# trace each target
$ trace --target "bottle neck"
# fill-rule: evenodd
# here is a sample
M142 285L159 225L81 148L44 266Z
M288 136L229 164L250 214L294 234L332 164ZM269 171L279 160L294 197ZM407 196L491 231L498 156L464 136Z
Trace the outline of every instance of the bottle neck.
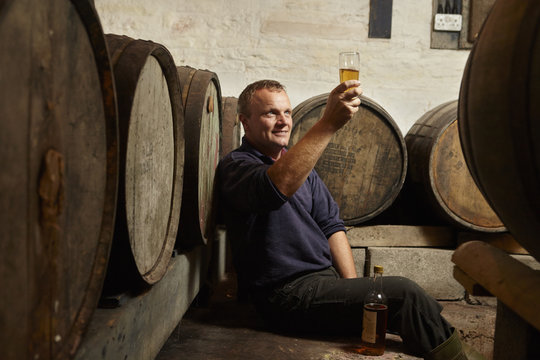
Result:
M371 279L371 288L364 300L364 304L382 304L387 305L387 300L384 294L382 284L382 273L374 273Z
M373 287L373 289L378 292L382 292L382 282L383 274L381 273L375 272L372 279Z

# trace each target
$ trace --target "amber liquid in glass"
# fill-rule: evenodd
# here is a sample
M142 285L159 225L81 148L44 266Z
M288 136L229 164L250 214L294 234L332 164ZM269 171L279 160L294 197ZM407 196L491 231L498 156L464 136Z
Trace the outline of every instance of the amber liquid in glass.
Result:
M373 355L375 356L383 354L385 349L385 338L387 325L388 311L387 305L381 304L374 304L373 303L364 305L364 309L363 328L361 346L355 350L362 355Z
M347 69L339 69L340 78L340 82L343 82L347 80L358 80L359 78L359 70Z

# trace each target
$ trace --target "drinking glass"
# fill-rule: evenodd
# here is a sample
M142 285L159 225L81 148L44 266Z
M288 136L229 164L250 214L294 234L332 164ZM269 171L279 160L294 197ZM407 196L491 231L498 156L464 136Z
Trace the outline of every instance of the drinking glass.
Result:
M359 80L360 60L360 56L359 52L353 51L349 51L347 52L339 52L339 68L340 82L343 82L347 80Z

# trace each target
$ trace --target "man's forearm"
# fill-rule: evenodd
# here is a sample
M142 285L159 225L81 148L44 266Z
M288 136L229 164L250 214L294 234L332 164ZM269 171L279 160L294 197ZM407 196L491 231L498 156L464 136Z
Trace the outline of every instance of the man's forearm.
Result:
M268 169L268 174L273 183L282 193L288 197L292 196L304 182L307 178L325 149L336 130L330 127L324 122L318 121L305 135L305 136Z
M339 231L330 236L329 240L328 238L329 244L334 266L342 278L356 278L357 274L352 253L352 251L345 232L343 231Z
M345 125L357 111L361 102L359 97L362 92L359 86L359 82L350 80L341 84L330 93L324 113L321 119L305 134L303 138L288 151L279 158L268 170L268 174L271 180L278 189L285 195L289 197L293 195L304 182L327 146L335 132Z

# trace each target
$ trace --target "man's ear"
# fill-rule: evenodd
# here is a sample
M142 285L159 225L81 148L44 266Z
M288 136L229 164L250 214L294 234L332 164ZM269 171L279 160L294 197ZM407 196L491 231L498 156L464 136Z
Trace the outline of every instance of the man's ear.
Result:
M244 129L244 132L247 132L248 128L248 118L243 114L238 114L239 120L242 124Z

